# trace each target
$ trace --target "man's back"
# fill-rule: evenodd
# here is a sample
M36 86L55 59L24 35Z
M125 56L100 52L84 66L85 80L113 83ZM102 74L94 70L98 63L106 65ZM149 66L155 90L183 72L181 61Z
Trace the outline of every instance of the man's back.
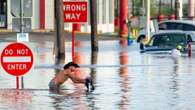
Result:
M80 69L78 69L79 67L80 66L72 62L70 62L64 66L64 70L60 70L60 72L56 74L56 76L50 81L49 86L50 90L59 90L61 84L63 84L69 77L74 83L78 83L83 84L87 87L87 91L89 91L89 86L91 86L91 90L94 90L95 89L93 83L92 79L90 77L82 78L80 75Z

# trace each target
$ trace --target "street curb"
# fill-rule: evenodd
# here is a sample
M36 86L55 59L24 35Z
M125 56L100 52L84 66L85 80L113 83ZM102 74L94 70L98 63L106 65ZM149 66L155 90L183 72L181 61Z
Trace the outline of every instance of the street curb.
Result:
M44 29L43 30L41 29L33 29L35 30L31 30L33 31L28 33L39 34L47 34L54 33L54 30L52 29L46 29L48 30ZM113 37L118 37L118 34L115 32L111 33L99 33L96 35L101 36L107 36L110 37L108 36ZM16 32L15 32L10 29L0 29L0 34L13 33L18 33ZM90 36L90 33L88 32L83 32L75 31L75 35L88 36ZM70 34L73 32L66 30L64 30L65 34L67 33Z

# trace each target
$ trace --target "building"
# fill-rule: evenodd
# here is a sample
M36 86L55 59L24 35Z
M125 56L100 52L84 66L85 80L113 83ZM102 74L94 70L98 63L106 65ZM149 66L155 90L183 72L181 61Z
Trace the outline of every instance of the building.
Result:
M22 16L23 22L23 31L26 32L36 31L45 30L53 31L54 29L54 0L0 0L0 29L14 31L18 32L21 28L20 22L21 20L20 14L21 10L20 6L23 6L23 18ZM101 33L110 32L114 32L114 0L97 0L97 4L98 28L98 32ZM81 24L81 32L90 32L90 23L89 8L88 9L88 22L83 24ZM70 31L71 31L72 27L72 23L65 23L64 25L64 29ZM23 1L22 3L19 1ZM88 5L89 6L89 2Z

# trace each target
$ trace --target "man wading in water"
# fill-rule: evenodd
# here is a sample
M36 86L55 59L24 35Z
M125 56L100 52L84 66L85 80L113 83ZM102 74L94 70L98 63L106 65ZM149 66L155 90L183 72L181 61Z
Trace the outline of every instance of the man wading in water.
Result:
M89 86L91 86L91 88L92 92L95 88L93 84L93 82L91 78L90 77L82 78L77 76L76 73L79 72L80 72L80 68L79 65L75 64L77 63L70 62L63 67L65 69L61 70L60 71L60 72L56 74L56 76L50 81L49 85L49 89L52 91L59 91L60 87L60 85L61 85L70 78L74 83L78 83L85 84L85 85L87 89L88 92L89 90Z

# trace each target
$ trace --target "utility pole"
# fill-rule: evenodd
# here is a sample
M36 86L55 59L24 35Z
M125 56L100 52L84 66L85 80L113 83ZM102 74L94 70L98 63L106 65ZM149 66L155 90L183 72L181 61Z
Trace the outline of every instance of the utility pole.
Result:
M183 9L182 6L183 5L182 0L175 0L175 11L176 19L182 19L183 14L182 9Z
M120 10L119 14L120 18L119 17L120 25L120 30L119 28L120 32L119 34L120 36L121 37L127 37L128 35L128 28L126 22L126 21L128 17L128 0L120 0L120 9L118 10Z
M20 34L23 34L23 0L20 0ZM21 77L21 87L23 90L24 86L24 79L22 75Z
M90 16L91 30L91 47L92 51L98 51L98 43L97 28L97 0L89 0L90 2Z
M56 63L63 63L65 59L65 43L64 28L64 17L63 4L63 0L56 0L54 1L55 9L55 35L54 50L55 57Z
M147 38L147 41L150 36L150 0L147 0L146 6L147 8L146 12L147 10L146 15L146 40Z

